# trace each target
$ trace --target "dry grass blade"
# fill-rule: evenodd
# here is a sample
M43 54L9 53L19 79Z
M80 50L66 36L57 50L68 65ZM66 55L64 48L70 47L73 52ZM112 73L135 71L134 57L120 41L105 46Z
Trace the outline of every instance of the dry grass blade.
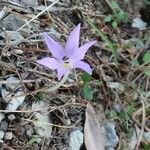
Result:
M39 13L33 18L23 25L13 33L14 35L14 33L19 31L29 24L31 22L41 15L46 11L47 11L54 5L59 1L56 1L58 0L54 1L51 5L47 7L42 11Z
M95 112L91 104L88 103L87 105L86 114L86 119L84 129L84 135L85 145L87 149L88 150L103 150L105 149L104 144L104 137L102 131L101 133L100 125L96 117Z

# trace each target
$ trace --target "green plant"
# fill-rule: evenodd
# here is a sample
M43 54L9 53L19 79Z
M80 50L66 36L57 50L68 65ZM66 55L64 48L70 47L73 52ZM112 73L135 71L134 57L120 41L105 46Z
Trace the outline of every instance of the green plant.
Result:
M150 65L150 52L148 52L144 54L143 58L143 62L149 65ZM144 73L148 76L150 76L150 67L148 66L149 67L145 67L143 70Z
M128 125L131 118L132 117L130 117L135 110L135 108L133 104L131 104L133 103L129 104L125 110L117 113L116 111L112 110L109 112L108 117L112 119L116 118L120 118L119 119L123 124L124 125L125 125L127 132L129 128L127 127L130 125Z
M82 89L84 98L88 100L92 100L93 99L93 95L91 89L89 85L89 81L91 80L91 76L87 73L83 73L81 77L84 85Z
M94 31L98 33L98 34L106 44L107 46L112 52L115 64L117 65L115 66L118 66L118 62L117 58L116 49L114 45L108 38L105 34L105 33L95 26L93 22L88 18L85 18L84 16L84 20L88 22L88 23L94 30Z
M144 2L146 5L150 5L150 0L144 0Z
M150 144L146 144L148 145L144 144L144 148L143 146L144 150L150 150Z
M145 63L150 63L150 52L148 52L144 54L143 61Z
M121 9L117 3L113 0L110 1L106 0L106 1L110 7L112 9L113 13L105 16L104 18L104 22L109 23L111 23L112 27L115 28L117 27L119 23L128 21L128 14L122 10Z

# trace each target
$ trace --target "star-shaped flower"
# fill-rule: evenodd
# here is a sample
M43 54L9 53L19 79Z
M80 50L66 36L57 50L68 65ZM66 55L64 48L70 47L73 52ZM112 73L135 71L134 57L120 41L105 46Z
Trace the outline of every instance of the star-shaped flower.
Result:
M57 74L58 80L60 80L64 74L68 73L69 72L74 68L79 68L85 71L91 75L92 74L92 70L89 64L88 64L81 60L84 58L85 54L90 47L96 43L96 41L91 41L87 43L80 47L79 46L80 27L80 24L78 24L71 32L69 36L64 49L46 33L44 35L44 41L45 41L47 46L53 57L54 58L46 57L36 62L47 67L51 69L55 69L57 70Z

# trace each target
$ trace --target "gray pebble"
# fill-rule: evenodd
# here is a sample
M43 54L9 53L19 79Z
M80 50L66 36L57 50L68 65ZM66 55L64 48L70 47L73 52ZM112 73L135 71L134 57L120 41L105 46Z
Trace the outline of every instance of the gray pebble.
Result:
M33 128L30 124L26 124L25 126L25 130L27 131L25 131L28 136L31 137L32 136L34 131L33 132Z
M5 131L7 131L8 127L8 124L5 120L1 122L0 126L0 130Z
M0 140L2 140L4 136L4 132L2 131L0 131Z
M119 104L115 103L114 105L113 103L112 109L118 113L121 113L123 110L122 106Z
M7 140L11 140L13 137L13 136L12 132L6 132L4 137L6 141Z
M15 114L10 114L8 117L9 120L12 121L16 118L14 115Z
M105 141L105 148L108 149L113 148L118 144L119 140L118 136L117 136L115 128L115 124L111 122L106 122L103 127L102 130L103 128L103 133L105 133L106 140Z

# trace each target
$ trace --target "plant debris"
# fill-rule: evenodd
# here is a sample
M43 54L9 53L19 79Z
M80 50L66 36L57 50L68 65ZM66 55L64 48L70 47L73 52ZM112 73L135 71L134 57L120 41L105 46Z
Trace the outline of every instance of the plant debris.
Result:
M1 0L0 5L0 144L0 149L23 150L36 150L40 149L45 150L63 150L70 149L75 150L94 149L90 147L98 145L95 149L108 149L117 150L121 149L142 150L150 150L150 41L150 16L150 0L143 0L121 1L117 0L75 0L25 0ZM48 68L42 66L36 62L46 57L52 58L52 54L48 51L44 37L45 33L64 47L69 34L77 25L80 25L80 43L79 47L91 40L97 41L87 52L83 61L88 64L92 71L92 75L87 74L78 67L74 67L71 73L67 74L66 78L63 82L57 78L57 72ZM63 58L66 67L68 65L66 61L69 58Z

